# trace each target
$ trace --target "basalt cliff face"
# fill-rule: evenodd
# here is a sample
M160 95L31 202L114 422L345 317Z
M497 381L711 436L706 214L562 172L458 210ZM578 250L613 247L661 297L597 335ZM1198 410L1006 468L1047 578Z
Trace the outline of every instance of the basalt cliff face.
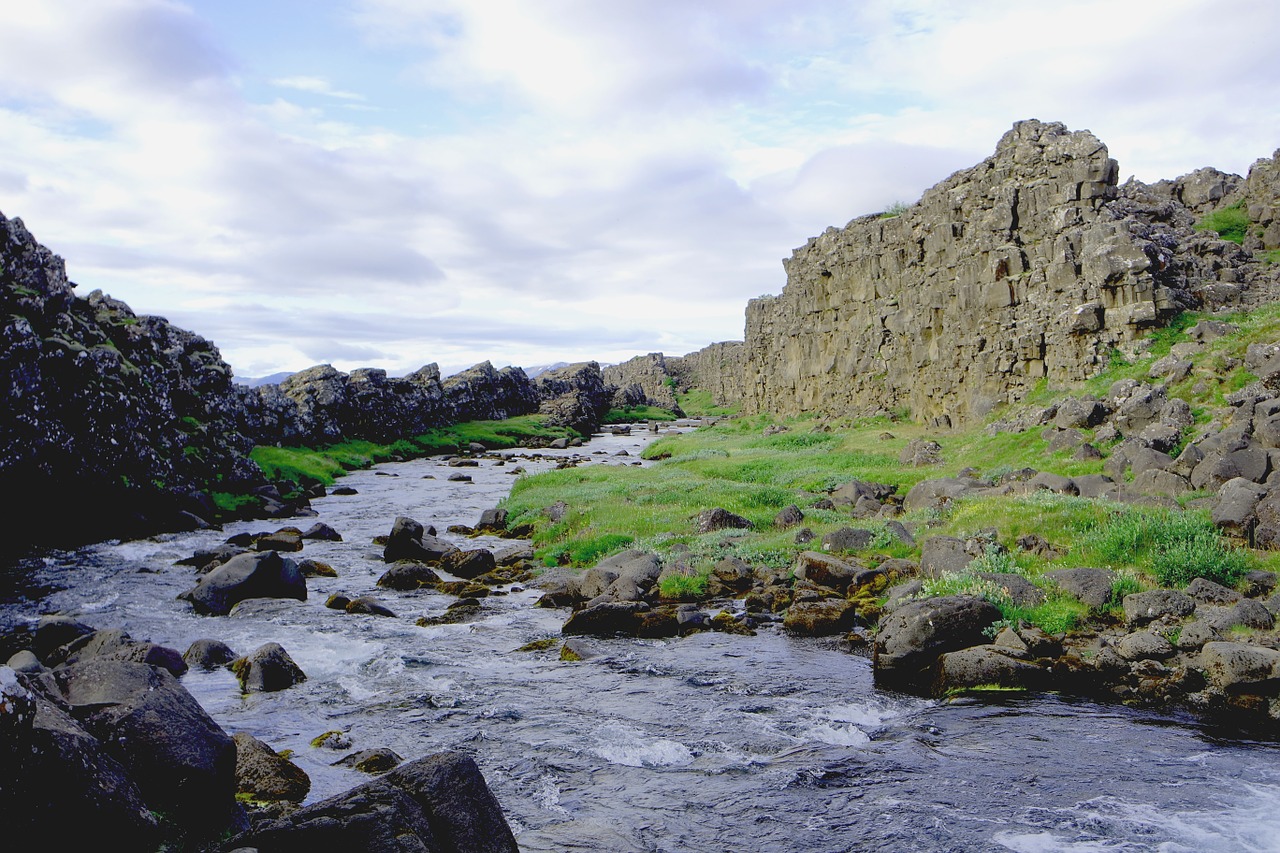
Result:
M1104 145L1088 131L1070 132L1061 124L1024 120L1002 138L993 156L929 189L917 204L894 216L864 216L809 241L784 262L788 282L781 295L752 300L747 307L742 401L747 412L862 414L908 409L915 418L957 422L981 418L999 404L1020 400L1041 378L1060 386L1088 377L1104 366L1111 351L1131 343L1186 308L1214 308L1269 298L1274 289L1266 266L1245 248L1192 229L1197 214L1177 197L1189 189L1203 210L1237 192L1239 179L1173 182L1162 190L1134 182L1118 185L1118 168Z

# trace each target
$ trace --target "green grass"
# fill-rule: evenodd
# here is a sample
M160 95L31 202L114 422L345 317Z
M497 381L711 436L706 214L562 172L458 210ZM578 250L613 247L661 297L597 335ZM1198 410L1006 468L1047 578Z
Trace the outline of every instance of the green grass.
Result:
M577 433L565 427L547 426L539 416L521 416L504 420L467 422L428 431L421 435L384 444L360 440L349 440L322 448L258 446L249 454L269 479L298 482L305 476L330 485L345 472L396 459L408 459L437 454L457 452L476 442L490 449L505 449L526 445L545 444L555 439L579 437Z
M676 392L677 401L682 411L689 417L727 417L736 415L740 410L740 406L719 406L714 403L711 392L706 390L693 388L683 392Z
M1208 230L1217 232L1221 239L1241 244L1246 235L1250 220L1243 201L1234 204L1212 212L1206 216L1194 225L1195 230Z
M705 594L709 579L709 572L703 571L696 574L688 575L668 575L662 578L659 583L659 590L662 597L668 599L698 598Z
M628 424L649 421L671 421L676 420L676 415L669 410L654 406L644 405L640 406L628 406L610 409L602 420L602 424Z

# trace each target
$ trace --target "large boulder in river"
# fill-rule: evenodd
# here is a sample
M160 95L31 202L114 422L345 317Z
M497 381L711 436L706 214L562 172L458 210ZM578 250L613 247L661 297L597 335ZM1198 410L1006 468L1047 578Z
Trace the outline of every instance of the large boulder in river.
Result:
M215 830L234 823L239 811L235 804L235 744L172 675L160 668L132 662L95 659L53 671L52 682L73 715L127 771L151 808L168 813L180 825Z
M417 561L427 563L437 563L445 556L458 550L457 547L428 533L420 523L408 517L401 516L396 519L384 549L384 560L389 563L405 560Z
M499 805L472 758L460 753L439 753L403 765L381 777L339 795L262 824L251 833L233 839L226 848L250 848L281 853L318 853L322 851L364 851L368 853L400 853L411 850L426 853L518 853L516 842Z
M310 790L311 782L306 773L286 757L278 753L267 744L247 733L240 732L232 736L236 746L236 776L238 793L260 801L278 801L301 802Z
M285 689L306 680L306 675L278 643L271 642L261 646L252 653L233 661L230 666L240 682L241 690L246 693L259 692L272 692Z
M240 601L253 598L289 598L305 601L307 597L306 579L296 563L274 551L258 553L248 552L237 556L208 573L192 589L180 594L177 598L189 601L197 612L215 615L225 615Z
M932 670L939 657L946 653L987 643L986 629L1002 618L1000 610L993 604L983 599L959 595L921 600L900 607L883 619L873 649L873 662L876 678L888 684L920 689L927 688L932 680Z
M0 803L4 804L4 838L19 848L21 839L44 838L51 850L55 840L59 849L96 849L106 837L119 849L154 850L161 839L158 824L140 789L121 762L108 753L107 745L86 731L67 711L7 667L0 667L0 767Z
M856 614L856 607L853 602L842 599L826 599L826 600L795 602L788 608L784 618L784 628L791 633L803 636L827 636L847 632L853 625Z

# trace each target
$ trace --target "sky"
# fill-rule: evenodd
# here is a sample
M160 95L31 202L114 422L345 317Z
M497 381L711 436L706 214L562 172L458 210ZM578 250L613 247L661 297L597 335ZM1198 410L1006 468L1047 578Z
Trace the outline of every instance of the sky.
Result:
M1280 4L1270 0L1055 0L259 0L0 0L0 214L22 218L37 239L64 257L82 296L96 288L213 340L242 379L329 363L342 370L376 366L398 375L436 361L447 375L482 360L523 366L594 359L606 364L656 350L678 356L719 340L741 339L746 300L784 288L783 257L828 227L917 198L932 184L987 157L1015 121L1033 117L1095 132L1127 175L1154 182L1209 165L1240 174L1280 147Z

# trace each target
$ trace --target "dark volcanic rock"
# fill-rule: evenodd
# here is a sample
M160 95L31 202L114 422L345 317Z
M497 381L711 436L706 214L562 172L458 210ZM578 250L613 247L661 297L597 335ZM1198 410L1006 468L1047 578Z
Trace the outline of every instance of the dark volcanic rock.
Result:
M299 810L280 819L261 824L253 832L233 839L223 849L250 848L277 853L315 853L319 851L364 851L368 853L403 853L411 850L426 853L518 853L516 842L497 802L472 759L459 753L440 753L402 765L383 776L340 795Z
M279 644L273 642L262 645L249 655L239 658L230 665L237 678L244 693L280 691L306 680L305 674Z
M965 596L951 596L921 600L903 605L883 619L874 646L874 664L876 677L886 683L921 688L932 682L932 669L941 654L987 643L985 629L1001 619L1000 609L986 600Z
M233 558L204 576L193 589L180 594L178 598L190 601L197 612L216 615L226 615L237 602L252 598L290 598L305 602L307 595L306 580L295 562L273 551L260 553L245 553Z
M237 733L233 737L236 747L236 771L237 791L256 800L301 802L310 790L311 782L306 773L290 760L282 756L265 743L246 733Z

